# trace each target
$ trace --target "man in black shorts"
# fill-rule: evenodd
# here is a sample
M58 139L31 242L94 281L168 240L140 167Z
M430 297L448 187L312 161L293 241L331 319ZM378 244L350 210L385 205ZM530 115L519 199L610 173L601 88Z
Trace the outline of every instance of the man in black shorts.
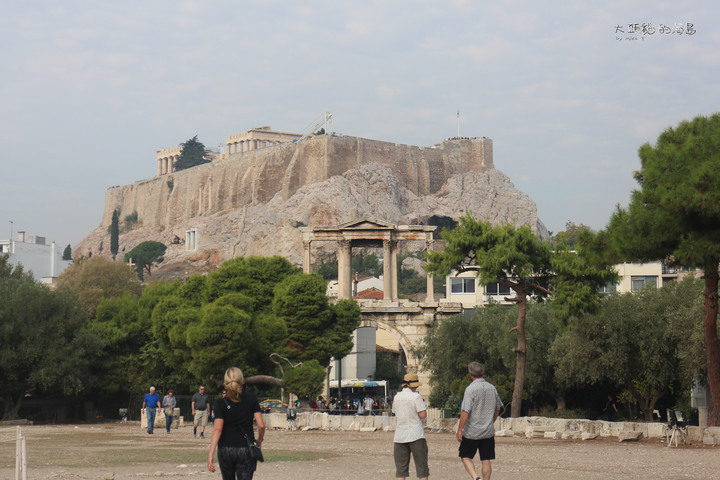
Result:
M470 362L468 369L472 382L465 390L461 408L461 414L456 438L460 442L459 455L467 472L473 480L490 480L492 471L491 460L495 459L494 424L503 405L495 387L484 379L484 366L477 362ZM483 477L477 476L473 459L476 452L479 452Z

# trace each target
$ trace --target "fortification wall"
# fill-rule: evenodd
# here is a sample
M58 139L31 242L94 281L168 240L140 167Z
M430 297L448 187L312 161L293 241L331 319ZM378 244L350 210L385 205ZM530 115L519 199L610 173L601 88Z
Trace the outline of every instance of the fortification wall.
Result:
M380 163L389 165L404 187L419 195L435 194L451 175L469 172L481 173L493 168L492 140L487 138L448 140L433 147L417 147L354 137L337 137L324 135L293 143L285 143L258 150L231 154L227 158L189 169L123 186L108 188L101 228L110 226L113 210L120 208L121 218L136 211L144 228L164 230L195 217L206 216L269 201L277 195L286 200L304 185L321 182L362 165Z

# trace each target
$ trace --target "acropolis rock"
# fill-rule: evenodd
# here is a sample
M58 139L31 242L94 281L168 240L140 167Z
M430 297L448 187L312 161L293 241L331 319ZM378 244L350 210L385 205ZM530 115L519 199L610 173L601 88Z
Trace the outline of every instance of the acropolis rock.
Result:
M75 256L110 255L108 227L114 210L118 208L120 220L137 211L137 222L129 225L133 229L121 232L119 257L142 241L155 240L168 245L163 269L175 265L178 275L207 270L232 257L256 255L282 255L298 266L302 264L302 235L298 227L339 224L368 216L395 224L423 224L442 225L455 222L467 212L496 224L507 222L529 225L542 239L549 234L537 217L536 205L528 196L515 188L508 177L493 167L492 140L485 138L448 140L432 147L418 147L345 136L320 135L300 141L275 144L268 147L218 156L210 163L107 190L103 218L99 227L73 249ZM321 251L315 258L324 258Z

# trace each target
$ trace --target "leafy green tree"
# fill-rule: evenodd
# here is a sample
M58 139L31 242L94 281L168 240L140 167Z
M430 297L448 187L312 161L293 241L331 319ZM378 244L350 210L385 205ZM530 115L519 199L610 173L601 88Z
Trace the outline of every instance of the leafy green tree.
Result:
M153 264L162 262L167 248L164 244L156 241L146 241L141 243L124 255L124 262L133 261L136 266L136 270L139 280L144 281L144 273L151 274L151 269Z
M141 354L142 349L152 341L151 322L149 316L144 316L140 314L141 309L137 297L130 294L124 294L123 296L103 299L97 308L96 315L91 324L91 331L101 338L104 343L104 347L99 359L97 367L103 374L104 380L99 387L105 393L115 395L125 390L131 394L140 392L150 383L157 384L156 379L147 377L147 367Z
M266 257L239 257L226 261L207 278L205 290L205 300L211 302L227 293L240 292L253 300L252 311L260 311L270 308L274 294L275 286L289 276L300 271L286 259L280 256Z
M0 394L3 404L3 419L16 418L26 393L30 391L65 396L78 395L93 385L96 379L93 373L97 357L103 346L102 341L88 330L88 317L75 298L67 291L52 291L42 285L33 282L16 269L8 270L0 259L0 317L2 321L0 331L0 381L4 385Z
M276 286L273 304L273 312L286 323L288 334L287 348L291 358L303 360L316 359L324 368L329 364L331 357L343 358L352 349L352 333L360 324L360 310L354 300L342 300L335 306L330 305L325 294L325 282L319 274L295 274Z
M295 368L286 369L284 380L284 384L287 389L298 396L301 401L308 402L316 398L322 391L322 387L325 376L325 368L316 360L312 359Z
M690 387L691 378L680 379L679 346L686 344L677 337L678 332L674 332L672 319L679 313L686 314L689 307L697 307L697 300L700 295L697 283L690 279L680 284L671 283L660 289L645 289L640 292L610 295L603 303L603 308L601 312L585 316L574 327L561 334L552 346L550 352L551 361L556 364L555 375L560 383L569 387L603 384L615 385L628 391L644 413L646 421L652 421L652 413L658 400L672 391L673 387L681 382ZM694 283L696 291L691 291Z
M119 218L117 209L113 211L111 223L109 230L110 234L110 248L112 256L114 261L118 252L119 248Z
M514 329L518 343L514 349L516 358L515 369L515 382L511 407L511 416L518 417L521 413L527 357L526 317L528 300L532 298L543 299L551 293L553 273L558 271L554 286L562 298L575 300L574 309L592 308L597 296L598 289L614 276L608 265L590 263L583 256L571 254L567 249L561 254L552 252L547 244L539 241L527 226L516 227L509 224L494 226L487 222L477 220L469 213L460 219L460 225L453 230L441 232L446 245L443 251L434 251L427 254L426 271L444 276L453 270L461 272L471 266L475 267L480 283L484 285L494 282L509 287L516 295L508 299L517 305L517 323ZM582 292L578 297L573 293L578 291Z
M720 178L716 173L720 167L720 113L708 117L700 116L690 121L683 121L675 128L669 128L661 134L653 147L648 142L640 147L641 169L633 174L641 189L633 191L628 209L618 208L610 220L609 227L613 246L624 259L642 261L669 258L672 263L686 267L695 267L704 270L705 288L704 336L706 355L706 371L711 400L708 419L709 425L720 426L720 343L717 324L718 308L718 266L720 261Z
M577 244L579 239L579 235L583 232L592 230L588 226L581 224L578 225L573 222L567 221L565 226L565 230L557 233L550 238L549 242L552 248L560 243L571 249L573 249Z
M62 255L62 260L67 261L71 261L72 259L72 249L70 244L68 244L65 248Z
M484 364L488 376L509 375L512 362L512 338L509 328L514 322L514 312L506 307L498 305L491 305L487 307L476 309L472 317L461 315L454 316L434 326L427 334L417 352L424 368L431 372L430 381L432 388L430 403L437 406L442 406L453 391L453 383L459 380L468 378L467 367L471 361L478 361Z
M179 171L199 165L205 164L211 162L206 158L210 152L207 150L202 142L198 141L198 137L196 134L194 137L180 144L181 150L181 154L175 165L175 171Z
M103 299L120 297L126 293L138 298L142 291L142 286L139 282L137 276L127 264L113 262L104 257L96 256L91 258L81 258L63 271L58 278L58 289L69 289L80 301L90 315L94 315L98 306Z

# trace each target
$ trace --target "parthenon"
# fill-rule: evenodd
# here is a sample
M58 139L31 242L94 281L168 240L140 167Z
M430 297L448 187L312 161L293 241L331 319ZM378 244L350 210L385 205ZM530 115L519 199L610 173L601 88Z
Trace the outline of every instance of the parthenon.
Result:
M225 155L228 156L232 153L240 153L267 147L272 145L291 142L300 138L301 134L279 132L272 131L270 126L265 126L247 130L243 133L231 135L227 138Z

